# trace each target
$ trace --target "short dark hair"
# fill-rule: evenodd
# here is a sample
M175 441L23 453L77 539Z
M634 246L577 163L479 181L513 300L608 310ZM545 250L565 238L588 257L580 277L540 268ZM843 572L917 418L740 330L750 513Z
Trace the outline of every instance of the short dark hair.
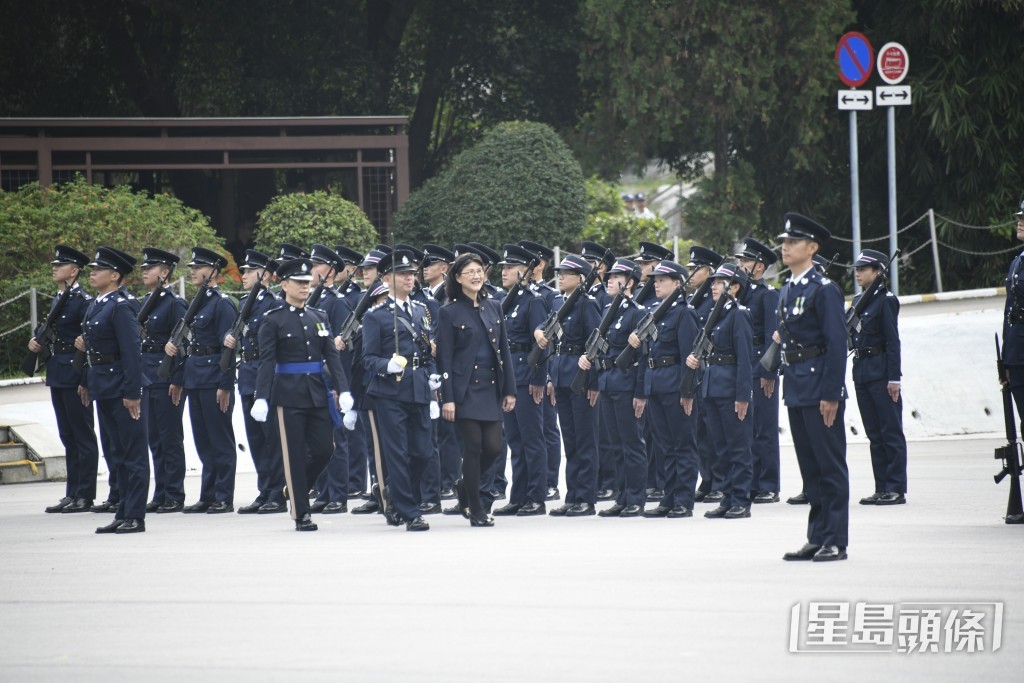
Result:
M468 252L460 255L454 262L449 269L446 277L445 286L445 290L449 301L454 301L466 298L461 285L455 278L461 274L466 265L472 262L479 264L485 272L485 282L486 280L486 268L481 256L472 252ZM482 288L479 294L481 300L488 297L486 288Z

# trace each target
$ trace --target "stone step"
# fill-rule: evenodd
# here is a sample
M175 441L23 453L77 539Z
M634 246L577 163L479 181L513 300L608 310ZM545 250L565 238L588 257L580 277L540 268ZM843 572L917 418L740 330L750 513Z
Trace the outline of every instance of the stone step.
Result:
M46 481L45 467L43 463L36 463L34 472L31 465L25 464L0 466L0 483L5 484L32 483Z
M0 463L8 463L28 459L27 450L25 445L20 443L0 443Z

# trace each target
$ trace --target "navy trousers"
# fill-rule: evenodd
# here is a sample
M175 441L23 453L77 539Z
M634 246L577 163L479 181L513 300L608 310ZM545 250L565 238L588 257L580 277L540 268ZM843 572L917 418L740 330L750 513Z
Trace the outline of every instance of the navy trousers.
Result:
M96 400L100 429L108 435L110 449L107 455L108 464L116 474L121 496L114 519L145 519L150 472L147 443L146 414L144 406L139 420L132 419L121 398Z
M705 398L702 403L711 435L715 442L716 461L721 464L724 474L720 490L725 496L720 505L727 507L739 506L749 508L751 504L750 496L753 468L750 449L753 431L751 414L747 414L744 420L739 420L735 410L735 401L731 398Z
M661 453L665 469L665 495L658 505L664 507L685 507L692 510L698 473L698 455L694 437L695 426L698 422L696 407L691 415L687 416L680 404L680 394L676 392L651 394L648 399L646 409L656 447Z
M149 450L152 455L152 467L154 483L153 501L160 503L171 501L181 502L185 500L184 480L186 468L182 419L185 405L183 400L176 407L170 398L166 384L153 387L146 387L143 391L143 401L147 418L147 431Z
M832 427L826 429L818 406L788 407L789 419L797 458L803 481L804 491L810 505L807 532L807 542L816 545L834 545L842 547L848 547L849 505L849 479L846 458L846 444L844 420L845 402L840 400L836 417Z
M117 468L111 459L111 454L116 447L116 442L110 432L109 428L104 429L102 422L98 424L98 438L101 451L108 470L108 494L104 500L116 504L121 500L121 494L119 488L117 474Z
M598 465L597 440L598 436L598 412L590 406L586 394L578 395L568 387L555 387L558 417L566 458L565 478L566 482L566 496L563 501L568 504L576 504L583 503L596 504Z
M618 492L619 477L620 473L619 459L613 449L608 427L603 419L599 419L598 432L598 454L599 458L598 489ZM599 405L598 412L604 417Z
M311 511L308 496L309 485L325 467L333 452L333 424L327 407L311 408L293 408L275 405L268 419L276 420L285 477L291 501L290 511L292 519L298 519Z
M415 483L418 490L421 503L435 504L440 502L441 476L441 459L437 435L437 424L444 421L440 419L431 421L430 454L428 462L419 481Z
M363 410L358 410L356 428L351 433L349 439L349 494L360 493L368 490L368 472L373 466L373 460L372 445L370 439L367 413Z
M401 518L408 521L420 516L419 505L421 501L417 485L430 461L431 448L429 409L427 404L423 404L378 398L375 403L374 415L377 421L377 433L384 458L387 462L386 481L395 508Z
M243 409L244 423L249 449L257 475L258 495L254 502L263 503L280 503L284 502L283 489L285 484L284 467L274 420L270 419L262 423L255 421L249 413L256 399L251 395L241 395Z
M544 415L543 425L544 439L548 457L547 484L548 488L557 488L558 484L562 453L562 446L559 425L557 421L558 414L555 407L551 405L550 399L547 395L546 388L542 403Z
M907 493L907 446L903 430L902 415L903 404L901 395L899 401L893 402L887 391L887 380L854 385L864 427L870 442L870 452L876 492L888 492Z
M643 508L646 500L646 489L648 470L646 446L641 429L641 422L635 416L632 393L620 391L603 391L599 397L600 419L601 425L606 431L616 474L615 483L611 488L618 491L616 502L622 505L638 505Z
M718 461L714 440L707 419L707 410L704 405L705 399L701 398L694 401L694 414L696 418L696 425L695 440L699 455L699 465L701 479L699 489L704 492L719 491L723 485L725 474L723 464Z
M548 456L544 435L544 399L541 404L536 404L530 394L529 385L517 386L516 409L504 415L505 435L511 452L512 468L512 484L509 499L510 504L522 505L528 502L544 503L547 491Z
M67 476L66 497L94 500L96 496L99 451L94 425L93 408L83 406L76 388L50 388L50 395L56 418L59 437L65 449Z
M319 492L316 501L321 502L328 502L347 503L347 497L349 488L350 438L351 433L342 426L334 428L332 423L333 439L333 451L331 456L322 471L317 474L314 486Z
M759 378L754 378L753 399L750 405L753 432L751 450L753 465L752 491L766 491L778 493L781 489L779 434L779 380L771 397L765 397Z
M233 506L233 500L236 465L235 443L231 418L234 402L234 392L231 393L227 412L222 412L218 406L216 396L217 389L188 389L189 412L194 441L202 466L200 502L225 502Z
M662 453L656 446L656 441L651 432L651 422L646 411L641 417L641 430L645 443L645 449L647 460L647 488L663 491L665 487L666 472Z

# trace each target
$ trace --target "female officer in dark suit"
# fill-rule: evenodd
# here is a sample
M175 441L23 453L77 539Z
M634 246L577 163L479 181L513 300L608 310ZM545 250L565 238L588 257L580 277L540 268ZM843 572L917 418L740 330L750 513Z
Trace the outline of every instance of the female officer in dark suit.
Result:
M462 472L464 478L457 484L460 509L469 508L468 515L473 526L493 526L493 519L485 513L480 497L480 473L487 470L501 452L503 412L514 410L516 385L503 314L499 305L488 298L483 288L486 279L483 259L474 253L465 253L455 260L447 279L446 288L449 303L440 309L438 324L438 365L442 380L442 416L449 422L454 421L464 444Z

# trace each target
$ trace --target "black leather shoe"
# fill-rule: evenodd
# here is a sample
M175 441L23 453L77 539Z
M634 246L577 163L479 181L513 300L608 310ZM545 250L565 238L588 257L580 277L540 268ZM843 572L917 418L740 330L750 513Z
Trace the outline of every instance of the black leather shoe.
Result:
M561 496L558 488L556 487L548 487L545 499L547 501L560 500Z
M226 502L222 501L212 503L207 510L207 514L220 514L233 512L234 510L233 506Z
M323 500L319 500L311 503L309 507L310 507L310 513L322 513L327 506L329 501Z
M456 498L455 492L453 488L445 488L440 491L440 500L452 500Z
M55 505L49 506L45 508L45 513L60 513L66 507L72 503L74 499L70 497L62 497Z
M695 494L694 501L697 502L703 502L708 493L707 491L703 491L698 489Z
M316 531L318 528L317 524L312 521L310 514L307 513L303 515L295 521L295 531Z
M595 505L588 503L578 503L566 512L566 517L578 517L595 515L596 513Z
M617 503L612 506L597 513L599 517L618 517L627 506Z
M268 502L259 507L258 514L271 514L287 512L287 504L284 502Z
M350 513L356 515L371 514L376 513L380 511L379 504L372 498L361 505L352 509Z
M719 491L712 491L703 498L702 503L721 503L725 497L723 492Z
M116 529L114 533L119 534L141 533L146 531L145 522L141 519L126 518Z
M419 505L419 509L422 515L441 514L442 508L440 503L422 503Z
M538 503L530 501L520 507L516 514L518 516L527 516L546 515L546 507L545 503ZM498 514L496 510L494 514Z
M859 504L864 505L875 505L883 494L880 492L876 492L868 496L860 499Z
M787 504L796 505L800 505L809 504L809 502L804 491L794 496L787 499Z
M669 518L688 518L693 516L692 510L684 506L675 506L670 510L666 516Z
M184 510L184 503L181 501L167 500L156 510L157 514L161 514L181 512Z
M724 515L724 519L734 519L747 518L751 517L750 509L748 507L740 506L732 506Z
M478 515L471 514L470 519L470 523L472 527L494 527L494 521L492 517L486 514Z
M323 514L339 514L347 512L347 504L342 502L332 502L327 504L323 510Z
M630 518L643 516L644 508L639 505L626 505L618 516L621 518Z
M608 489L598 491L596 496L598 501L603 501L614 500L617 496L617 494L614 490Z
M264 503L264 501L257 499L252 503L248 505L239 507L237 511L240 514L257 514L260 508Z
M704 513L704 517L713 519L718 518L725 518L725 517L729 510L727 507L720 505L715 508Z
M161 501L152 500L146 504L145 509L147 513L153 513L162 505Z
M490 492L491 496L494 501L502 500L506 500L506 494L499 490L494 490Z
M394 505L389 497L387 507L384 512L385 521L390 526L397 527L401 525L402 521Z
M450 516L463 515L462 508L461 510L457 504L451 506L447 508L442 508L442 514Z
M75 498L72 502L61 510L61 513L71 513L90 512L93 502L94 501L82 498Z
M184 507L183 512L187 514L191 514L206 513L211 506L210 502L200 501L199 502Z
M430 528L427 522L421 517L417 517L412 520L406 522L407 531L426 531Z
M780 502L780 497L778 492L764 491L759 492L753 497L752 502L756 504L766 504Z
M564 517L567 515L568 511L574 507L572 504L566 503L553 509L548 512L549 516Z
M492 514L495 516L515 516L523 506L515 503L510 503L502 507L495 509Z
M646 502L656 502L661 501L664 497L664 491L656 489L648 489L646 495Z
M644 510L641 516L648 518L656 518L667 517L672 508L661 506L660 505L655 508Z
M905 495L901 493L891 492L885 492L880 495L875 504L878 506L906 504L906 500ZM63 512L68 512L67 507Z
M784 554L783 559L787 561L808 561L812 560L815 554L820 550L821 546L808 543L806 543L797 551L788 552Z
M470 516L469 505L469 497L465 487L465 482L460 479L455 484L455 490L457 498L457 502L456 506L459 513L468 520Z
M845 548L834 546L822 546L814 555L812 559L815 562L820 562L844 560L847 559L847 553Z
M119 503L108 500L102 502L91 506L89 511L97 513L115 513Z
M361 490L355 490L347 492L347 500L355 500L360 499L364 500L369 499L369 494Z
M311 500L318 498L321 492L315 488L311 488L308 493L308 499Z
M95 530L95 534L110 534L115 533L124 521L125 520L116 519L109 524L105 526L100 527Z

